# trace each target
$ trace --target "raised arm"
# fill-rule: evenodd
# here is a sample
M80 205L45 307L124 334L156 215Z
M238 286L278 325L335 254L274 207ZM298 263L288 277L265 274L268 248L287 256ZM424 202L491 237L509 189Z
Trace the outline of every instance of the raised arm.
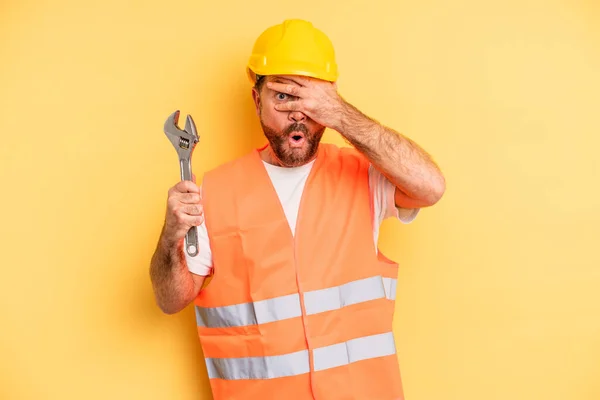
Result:
M445 191L445 179L439 168L427 152L412 140L383 125L368 117L356 108L348 103L344 102L342 109L338 130L346 140L367 157L375 167L379 169L396 187L395 196L396 206L407 208L419 208L433 205L439 201Z
M274 107L279 111L301 112L320 124L337 131L360 152L396 186L395 200L398 207L411 208L430 206L439 201L445 191L445 179L439 168L428 154L413 141L367 116L343 99L337 92L337 86L329 82L303 77L287 76L277 82L267 82L267 88L291 95L288 101L278 104Z

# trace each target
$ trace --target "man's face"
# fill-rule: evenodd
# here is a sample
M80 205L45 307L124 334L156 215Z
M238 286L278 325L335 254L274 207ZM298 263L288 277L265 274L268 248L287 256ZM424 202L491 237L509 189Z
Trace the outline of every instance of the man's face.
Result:
M316 153L325 128L312 120L302 113L297 111L279 111L274 108L275 104L279 104L298 99L287 94L274 91L266 87L266 82L271 81L301 86L292 77L268 76L262 79L266 80L259 93L253 88L253 97L263 130L277 160L282 166L291 167L303 165L312 159Z

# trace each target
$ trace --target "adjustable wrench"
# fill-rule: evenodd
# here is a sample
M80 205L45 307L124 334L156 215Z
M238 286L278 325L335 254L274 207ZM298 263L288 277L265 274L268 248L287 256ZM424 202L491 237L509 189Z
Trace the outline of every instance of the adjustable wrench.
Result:
M177 110L168 117L164 125L164 132L177 151L180 164L181 180L187 180L192 181L191 160L192 154L199 139L193 119L189 114L186 118L185 129L181 130L177 125L180 112L181 111ZM197 229L194 225L186 234L186 251L190 256L194 256L198 254L198 236Z

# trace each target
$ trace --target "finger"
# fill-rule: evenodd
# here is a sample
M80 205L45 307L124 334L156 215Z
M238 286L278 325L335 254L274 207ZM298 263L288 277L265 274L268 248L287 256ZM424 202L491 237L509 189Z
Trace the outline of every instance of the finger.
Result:
M180 209L180 211L188 215L192 216L196 216L203 215L203 209L202 205L196 205L189 204L182 206Z
M201 198L200 194L196 193L181 193L183 194L179 194L178 199L181 203L188 204L197 204L201 202Z
M192 215L186 214L182 212L178 212L176 215L176 220L179 227L183 227L186 231L193 226L197 226L201 225L204 221L204 217L202 214L198 215Z
M190 181L184 180L185 181L181 181L175 185L175 190L181 193L200 193L200 189L199 188L195 183Z
M296 75L283 75L282 78L289 80L296 83L301 86L310 86L316 83L321 81L322 80L318 79L308 76Z
M292 84L286 84L275 82L268 82L267 87L275 91L283 93L289 94L295 97L303 97L305 94L302 87Z
M303 109L302 103L298 101L289 101L291 102L287 102L279 104L275 104L274 108L279 111L302 111Z
M315 78L302 76L294 76L293 80L302 86L310 86L316 82L318 81Z

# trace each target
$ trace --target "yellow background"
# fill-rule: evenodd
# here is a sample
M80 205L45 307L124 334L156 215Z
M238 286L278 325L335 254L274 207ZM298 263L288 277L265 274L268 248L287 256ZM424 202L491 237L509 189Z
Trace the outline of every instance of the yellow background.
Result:
M600 7L598 1L355 1L251 2L238 0L217 2L183 1L10 1L0 3L0 96L1 260L0 399L210 399L192 308L173 316L162 315L154 303L147 270L163 219L167 189L179 179L178 157L162 131L163 120L176 109L193 115L202 138L192 161L196 175L263 143L244 69L254 39L267 27L293 17L308 19L328 34L335 46L340 67L340 93L364 112L414 139L435 157L447 177L448 189L440 204L423 211L411 226L386 220L380 247L401 264L395 329L407 400L596 400L600 398L600 289L598 155L600 124ZM343 144L336 132L328 132L324 140Z

